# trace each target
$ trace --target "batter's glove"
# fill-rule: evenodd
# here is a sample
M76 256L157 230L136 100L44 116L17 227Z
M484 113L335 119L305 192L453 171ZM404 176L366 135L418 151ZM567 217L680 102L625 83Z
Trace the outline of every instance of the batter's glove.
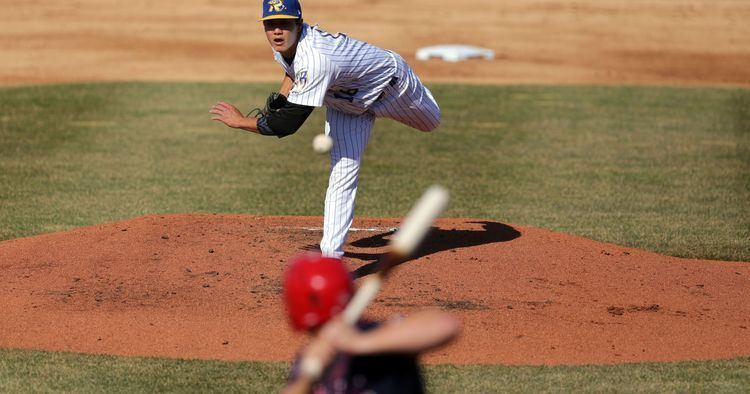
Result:
M287 100L285 96L277 92L274 92L269 95L263 108L255 108L250 111L245 117L251 117L260 118L266 116L273 113L277 113L283 107Z

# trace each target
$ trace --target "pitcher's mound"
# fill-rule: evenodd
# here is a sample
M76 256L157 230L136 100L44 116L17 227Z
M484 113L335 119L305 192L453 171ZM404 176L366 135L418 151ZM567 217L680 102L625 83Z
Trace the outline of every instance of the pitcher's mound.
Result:
M532 228L473 219L441 219L416 258L398 267L369 311L373 319L408 313L425 308L439 308L453 312L464 324L461 340L426 357L428 362L469 363L550 364L608 363L723 358L750 355L750 264L679 259ZM95 353L237 360L289 360L304 339L288 330L280 297L280 279L287 262L305 248L314 248L322 233L320 217L264 217L217 215L154 216L0 243L0 268L3 282L0 288L0 347L30 348ZM357 278L368 274L399 221L395 219L358 219L349 239L346 262Z

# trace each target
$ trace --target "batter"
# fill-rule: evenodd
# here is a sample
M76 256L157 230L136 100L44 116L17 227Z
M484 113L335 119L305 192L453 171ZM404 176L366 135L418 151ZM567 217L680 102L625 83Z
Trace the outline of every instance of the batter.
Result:
M320 246L324 256L341 258L348 231L352 224L362 156L376 118L390 118L426 133L439 127L441 116L440 110L430 91L425 87L402 57L395 53L349 37L342 33L330 34L317 26L311 26L303 22L301 5L298 0L264 0L261 20L276 61L281 65L285 74L279 92L281 96L273 103L278 110L260 117L245 117L234 105L221 101L211 109L212 118L229 126L264 135L284 137L297 131L316 107L325 106L327 110L325 131L334 141L330 155L331 167L324 211L324 231Z
M303 254L295 258L290 264L284 275L284 299L290 323L295 330L307 332L312 339L300 352L292 367L286 387L281 392L285 394L304 393L388 393L393 394L404 393L415 394L424 392L424 384L418 361L419 356L446 344L458 336L460 329L460 321L443 311L429 310L418 311L406 316L394 316L382 322L360 321L354 326L345 322L341 314L354 294L354 288L351 276L347 268L339 259L322 257L314 254ZM316 360L320 365L320 374L311 374L309 368L303 368L304 360Z

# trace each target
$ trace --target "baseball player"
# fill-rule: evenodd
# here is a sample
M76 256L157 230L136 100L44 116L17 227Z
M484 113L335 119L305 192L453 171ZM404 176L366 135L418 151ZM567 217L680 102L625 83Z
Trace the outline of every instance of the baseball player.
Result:
M402 57L395 53L349 37L342 33L331 34L317 26L311 26L303 22L301 6L298 0L263 0L262 20L267 38L276 60L284 70L284 77L278 95L269 100L268 110L258 117L245 117L234 105L221 101L210 110L213 120L221 121L228 126L264 135L283 137L295 133L316 107L325 106L327 110L325 132L334 141L330 153L331 167L324 211L324 227L320 247L323 255L341 258L348 231L352 224L361 160L376 118L390 118L426 133L439 127L441 116L440 110L430 91L425 87Z
M339 313L343 311L353 292L353 286L348 272L340 259L311 254L300 256L292 262L285 273L284 284L284 297L290 321L294 329L307 331L315 337L299 354L291 370L285 393L420 393L425 390L417 360L419 354L447 343L459 334L459 322L448 314L438 311L422 311L406 317L392 319L381 324L370 322L360 322L357 327L351 327L341 319ZM302 365L304 359L311 359L323 367L322 374L316 378L304 373Z

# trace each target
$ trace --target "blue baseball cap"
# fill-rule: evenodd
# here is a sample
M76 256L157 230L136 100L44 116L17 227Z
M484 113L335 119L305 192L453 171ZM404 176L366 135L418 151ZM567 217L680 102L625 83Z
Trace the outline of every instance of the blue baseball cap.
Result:
M301 6L298 0L263 0L263 13L260 21L275 19L297 19L302 18L302 13Z

